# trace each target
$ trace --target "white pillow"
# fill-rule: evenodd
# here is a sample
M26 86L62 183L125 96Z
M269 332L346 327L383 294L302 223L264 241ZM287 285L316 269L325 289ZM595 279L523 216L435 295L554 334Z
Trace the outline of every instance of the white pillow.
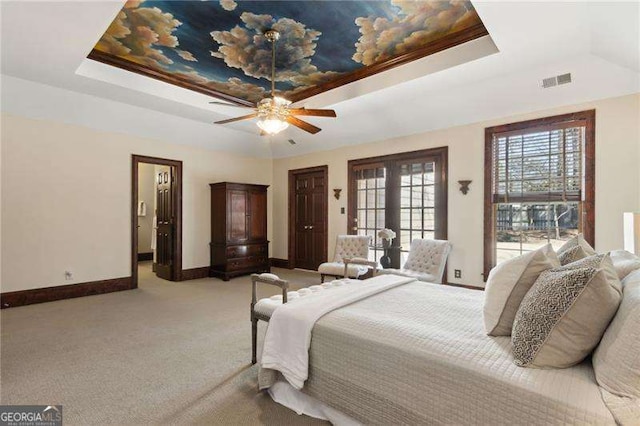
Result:
M593 356L592 362L596 380L601 388L604 400L619 424L625 425L637 424L640 416L640 270L636 270L628 275L622 282L623 292L622 302L616 314L601 340Z
M624 250L615 250L610 252L611 259L613 263L614 268L620 280L622 280L635 270L640 269L640 258L632 253Z
M487 334L493 336L510 336L516 313L524 297L542 272L561 265L551 245L547 245L537 250L503 262L492 269L487 280L485 288L484 313L484 323Z
M597 254L593 247L585 240L583 234L579 234L566 241L557 251L558 256L559 256L566 251L575 247L580 246L588 256L591 256Z

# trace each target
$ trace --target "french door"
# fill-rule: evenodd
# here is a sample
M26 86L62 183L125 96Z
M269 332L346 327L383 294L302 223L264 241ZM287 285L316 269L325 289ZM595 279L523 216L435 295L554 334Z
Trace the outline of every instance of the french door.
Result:
M380 229L389 228L396 232L396 237L389 252L392 267L400 267L406 260L411 241L418 238L435 239L447 239L447 147L441 148L349 161L349 233L372 236L372 245L369 256L370 260L379 260L383 253L382 242L377 234Z

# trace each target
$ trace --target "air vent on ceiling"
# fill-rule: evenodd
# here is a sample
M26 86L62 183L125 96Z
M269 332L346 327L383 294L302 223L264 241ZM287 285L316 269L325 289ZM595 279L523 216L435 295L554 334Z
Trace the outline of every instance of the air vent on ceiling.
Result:
M558 85L564 84L571 83L572 80L570 72L565 74L557 76L557 81Z
M292 139L288 139L288 141L291 145L295 145L297 143Z
M571 83L572 79L570 73L565 73L567 74L564 74L552 77L546 78L542 80L542 87L544 88L548 88L553 87L559 85Z
M548 88L553 87L557 85L557 79L555 76L553 77L543 79L542 83L542 87L544 88Z

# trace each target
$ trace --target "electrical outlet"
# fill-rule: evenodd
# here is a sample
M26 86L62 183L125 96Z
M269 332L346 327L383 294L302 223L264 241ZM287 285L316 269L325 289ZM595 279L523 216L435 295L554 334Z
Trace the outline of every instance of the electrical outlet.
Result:
M459 269L455 269L454 272L454 277L457 278L461 278L461 270Z
M71 280L73 279L73 275L71 271L65 271L64 276L65 276L65 280Z
M341 214L345 214L345 208L343 207L342 206L340 210Z

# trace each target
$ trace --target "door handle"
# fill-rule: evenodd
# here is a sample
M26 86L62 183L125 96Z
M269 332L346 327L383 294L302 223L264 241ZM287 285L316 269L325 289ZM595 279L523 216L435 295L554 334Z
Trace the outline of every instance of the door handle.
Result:
M312 230L313 228L313 226L309 226L309 229Z

